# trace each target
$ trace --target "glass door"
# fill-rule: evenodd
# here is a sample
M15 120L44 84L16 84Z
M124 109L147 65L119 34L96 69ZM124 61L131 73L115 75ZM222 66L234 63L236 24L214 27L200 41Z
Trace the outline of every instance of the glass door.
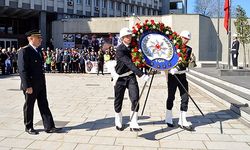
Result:
M18 40L16 39L4 39L0 38L0 47L3 48L7 49L8 47L13 48L13 47L18 48L17 45L18 47Z

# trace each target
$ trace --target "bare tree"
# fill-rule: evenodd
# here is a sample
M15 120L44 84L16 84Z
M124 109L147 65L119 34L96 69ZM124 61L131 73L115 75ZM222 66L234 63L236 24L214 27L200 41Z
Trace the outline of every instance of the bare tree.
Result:
M219 12L220 10L220 15L219 17L224 17L224 0L196 0L195 3L194 9L194 13L200 14L211 17L218 17L218 10ZM234 6L231 6L231 16L234 17L236 16L236 11L234 10L236 10ZM218 2L220 3L218 8Z

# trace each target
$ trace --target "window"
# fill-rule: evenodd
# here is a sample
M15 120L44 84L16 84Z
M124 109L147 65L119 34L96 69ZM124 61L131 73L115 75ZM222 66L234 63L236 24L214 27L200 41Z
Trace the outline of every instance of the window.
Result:
M130 5L130 12L133 13L134 13L134 5Z
M7 29L8 34L13 34L13 27L8 27L8 31Z
M152 10L148 9L148 15L151 15L151 11Z
M145 15L145 8L143 6L142 11L142 15Z
M117 4L117 10L119 10L120 12L121 8L121 3L119 1Z
M99 4L99 0L95 0L95 6L97 6L98 8Z
M170 9L182 9L182 2L171 2L170 5Z
M82 0L76 0L77 4L81 4L82 2Z
M107 7L107 0L102 0L102 7L105 8Z
M128 5L126 3L124 6L124 11L127 12L128 10Z
M138 5L137 10L137 15L140 15L140 7Z
M111 10L112 9L113 11L114 7L114 1L111 1L109 6Z
M91 5L91 0L86 0L86 5L89 6Z
M5 27L4 26L0 26L0 33L5 33Z

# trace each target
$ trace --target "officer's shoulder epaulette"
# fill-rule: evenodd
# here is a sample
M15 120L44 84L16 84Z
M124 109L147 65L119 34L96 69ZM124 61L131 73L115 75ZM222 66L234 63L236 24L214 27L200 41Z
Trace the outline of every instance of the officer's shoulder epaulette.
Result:
M28 48L28 45L21 47L17 50L18 52L22 51L26 51L24 50Z

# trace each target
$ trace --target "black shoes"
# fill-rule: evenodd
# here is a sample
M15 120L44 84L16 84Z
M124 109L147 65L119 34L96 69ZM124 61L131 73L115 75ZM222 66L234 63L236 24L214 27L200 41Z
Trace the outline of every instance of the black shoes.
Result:
M137 132L143 131L142 130L142 128L130 128L130 131L134 132L132 131Z
M119 131L123 131L124 130L123 125L121 128L117 126L116 125L116 129Z
M25 127L25 132L29 133L27 134L36 135L40 133L33 128L28 128L30 129L26 128Z
M193 127L191 126L184 126L178 125L180 128L188 131L195 131Z
M174 124L168 123L167 122L167 126L170 127L174 127Z
M53 128L45 130L46 133L60 133L62 129L63 128L59 128L53 127Z

